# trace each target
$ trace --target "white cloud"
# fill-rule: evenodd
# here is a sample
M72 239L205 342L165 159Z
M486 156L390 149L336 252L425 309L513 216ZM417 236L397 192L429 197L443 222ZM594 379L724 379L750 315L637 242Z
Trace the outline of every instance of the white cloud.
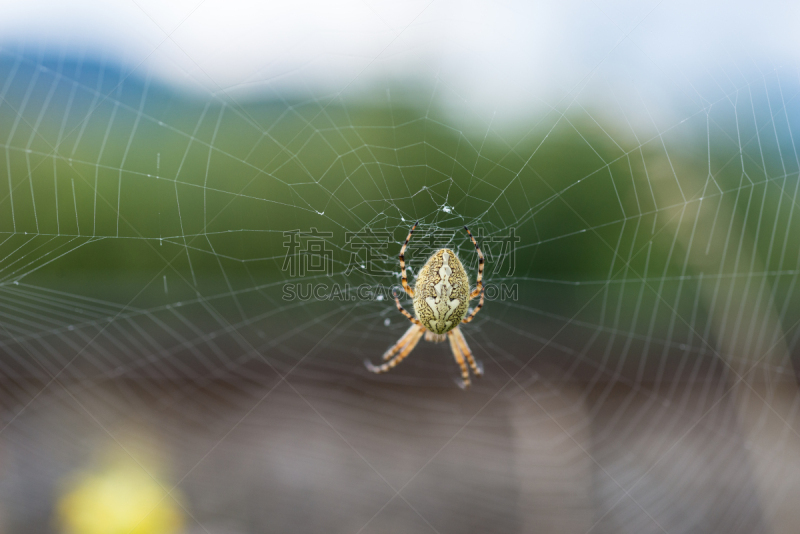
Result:
M293 2L127 0L123 1L75 0L69 3L37 0L1 4L0 33L3 42L38 41L48 46L100 51L130 65L139 65L170 81L214 92L310 91L314 94L358 95L360 88L408 80L439 87L441 94L488 106L514 108L544 99L552 105L568 91L585 86L603 74L624 72L634 80L667 75L679 69L716 62L731 52L759 57L798 56L797 11L780 2L748 4L681 2L532 2L528 1L482 2L435 0L392 2L310 0Z

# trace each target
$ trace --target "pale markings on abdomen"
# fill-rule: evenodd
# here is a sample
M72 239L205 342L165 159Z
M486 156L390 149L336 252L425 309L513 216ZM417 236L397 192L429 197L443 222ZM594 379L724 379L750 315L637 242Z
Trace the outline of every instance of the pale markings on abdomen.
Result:
M453 322L448 320L461 302L459 299L450 299L453 290L453 286L450 282L450 276L452 273L452 269L449 264L449 254L445 251L442 255L443 262L438 273L441 280L434 287L436 298L428 297L425 300L434 315L434 322L444 324L444 330L449 330Z

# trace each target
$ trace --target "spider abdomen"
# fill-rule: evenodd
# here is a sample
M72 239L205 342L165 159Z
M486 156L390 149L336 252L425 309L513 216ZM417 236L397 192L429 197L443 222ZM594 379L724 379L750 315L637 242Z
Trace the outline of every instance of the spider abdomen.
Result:
M468 312L470 291L468 277L462 264L454 252L449 249L440 249L431 256L419 273L414 289L414 296L413 303L417 318L427 329L436 334L443 334L455 328L464 318Z

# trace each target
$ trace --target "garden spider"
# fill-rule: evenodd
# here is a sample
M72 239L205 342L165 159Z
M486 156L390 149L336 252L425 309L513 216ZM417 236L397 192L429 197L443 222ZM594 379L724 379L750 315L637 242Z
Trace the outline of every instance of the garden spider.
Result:
M426 341L441 342L448 338L453 355L461 370L462 378L461 388L466 388L471 384L467 363L477 377L483 375L482 365L476 361L458 325L471 322L484 303L483 281L484 258L478 244L468 228L464 227L476 249L479 259L476 288L470 293L468 276L461 262L452 250L444 248L437 250L428 260L418 275L414 289L409 288L407 279L404 254L418 222L411 229L399 254L403 289L412 298L416 317L412 315L401 306L398 297L394 295L397 309L413 323L397 343L383 354L384 365L376 366L366 359L365 364L368 370L375 373L383 373L393 368L407 357L424 335ZM468 315L469 301L479 296L480 300L476 308Z

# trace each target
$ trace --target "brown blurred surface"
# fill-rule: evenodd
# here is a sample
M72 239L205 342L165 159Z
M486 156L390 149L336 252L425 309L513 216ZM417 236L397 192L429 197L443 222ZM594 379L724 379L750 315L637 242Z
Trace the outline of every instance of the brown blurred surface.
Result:
M50 385L0 435L1 533L49 532L54 528L53 508L66 475L92 466L108 455L134 458L143 466L155 464L183 498L189 532L228 533L263 532L637 532L792 532L799 519L795 504L800 493L800 438L797 433L798 398L793 383L753 387L721 381L655 390L595 387L536 379L524 387L512 382L500 390L487 381L468 391L386 385L376 380L348 386L291 378L240 391L228 383L188 389L181 395L146 396L146 390L131 383Z

